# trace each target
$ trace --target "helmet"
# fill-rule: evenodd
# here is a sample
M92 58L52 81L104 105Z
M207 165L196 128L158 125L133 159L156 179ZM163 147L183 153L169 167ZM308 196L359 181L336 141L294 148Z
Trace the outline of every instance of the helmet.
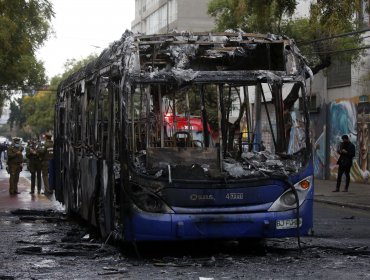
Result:
M13 137L12 141L13 139L13 142L18 143L19 143L21 139L18 137Z

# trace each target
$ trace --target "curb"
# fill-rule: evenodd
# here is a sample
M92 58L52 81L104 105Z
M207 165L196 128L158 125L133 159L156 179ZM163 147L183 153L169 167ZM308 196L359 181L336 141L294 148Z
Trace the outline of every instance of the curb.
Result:
M314 198L315 203L316 202L329 204L339 206L343 206L345 207L358 209L370 211L370 206L365 205L361 205L349 203L335 201L329 200L324 199Z

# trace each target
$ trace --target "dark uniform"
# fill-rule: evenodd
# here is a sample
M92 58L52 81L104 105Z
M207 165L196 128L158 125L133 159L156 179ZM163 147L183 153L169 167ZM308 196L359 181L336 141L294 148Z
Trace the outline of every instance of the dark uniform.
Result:
M37 153L41 161L42 179L43 177L44 187L44 191L46 195L49 195L53 193L53 192L49 186L49 180L48 173L49 163L53 158L53 148L54 144L52 140L51 139L51 134L47 133L46 135L45 133L45 143L41 145L37 151Z
M352 165L353 159L355 156L355 146L349 141L349 137L347 135L343 135L342 138L343 142L341 143L339 148L337 152L341 155L340 156L337 163L339 165L337 179L337 183L336 188L333 192L338 192L340 188L341 180L343 174L345 174L346 178L345 187L343 191L348 192L349 185L350 181L350 172Z
M41 191L41 161L37 153L38 143L35 141L31 140L29 144L26 149L26 157L27 157L29 161L28 166L28 170L30 171L31 175L31 190L30 194L34 194L36 181L36 175L37 177L37 191L39 195Z
M20 138L13 138L13 140L12 144L8 147L7 151L8 155L7 164L7 168L10 175L9 182L9 191L10 195L14 195L19 194L18 189L18 187L19 175L23 168L23 156L22 154L23 148L20 143Z

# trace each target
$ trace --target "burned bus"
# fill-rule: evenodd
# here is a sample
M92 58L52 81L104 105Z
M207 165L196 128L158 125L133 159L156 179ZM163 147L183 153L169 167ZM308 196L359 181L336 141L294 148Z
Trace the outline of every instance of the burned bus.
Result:
M56 198L65 205L67 212L77 214L99 229L104 238L114 236L128 242L135 241L266 238L306 235L313 226L313 170L309 130L308 97L305 84L313 75L292 39L281 36L238 32L214 33L176 33L160 35L140 35L126 31L119 40L111 44L97 59L62 81L58 88L55 119L55 183Z

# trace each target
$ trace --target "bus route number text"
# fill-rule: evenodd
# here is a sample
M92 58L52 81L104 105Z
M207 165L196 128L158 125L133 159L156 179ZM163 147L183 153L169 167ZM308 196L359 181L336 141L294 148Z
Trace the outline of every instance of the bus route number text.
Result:
M243 193L227 193L226 195L226 199L231 200L242 200L243 198Z

